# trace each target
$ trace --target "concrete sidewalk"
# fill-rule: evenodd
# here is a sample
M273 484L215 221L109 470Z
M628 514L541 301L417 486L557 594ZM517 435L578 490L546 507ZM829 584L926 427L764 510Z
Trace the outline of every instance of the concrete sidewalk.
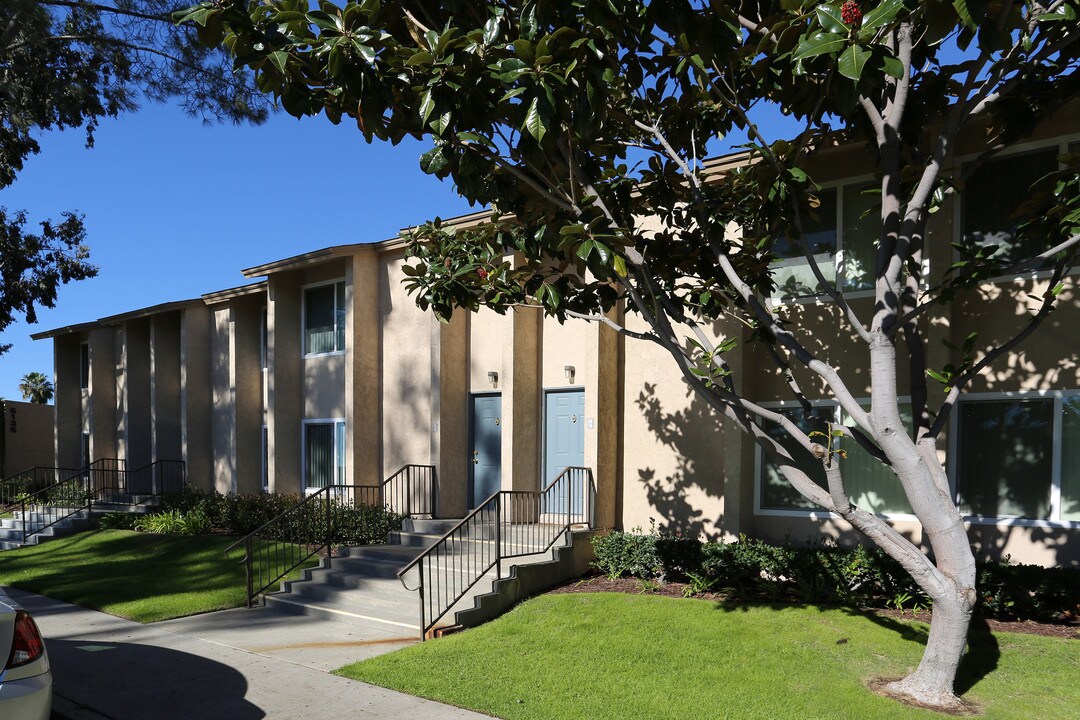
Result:
M483 720L486 716L328 674L327 669L413 642L410 638L304 617L284 617L264 609L228 611L163 623L144 625L11 588L9 594L33 614L46 640L54 677L54 709L56 716L70 720L227 720L254 720L265 718L316 720L344 720L348 718L439 720Z

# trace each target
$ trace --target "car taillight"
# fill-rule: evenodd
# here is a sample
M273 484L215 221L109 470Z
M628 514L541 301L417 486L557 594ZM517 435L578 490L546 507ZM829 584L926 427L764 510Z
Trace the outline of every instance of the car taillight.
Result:
M17 610L15 619L13 643L6 667L11 668L20 666L31 662L41 657L44 652L44 642L32 617L26 612L22 610Z

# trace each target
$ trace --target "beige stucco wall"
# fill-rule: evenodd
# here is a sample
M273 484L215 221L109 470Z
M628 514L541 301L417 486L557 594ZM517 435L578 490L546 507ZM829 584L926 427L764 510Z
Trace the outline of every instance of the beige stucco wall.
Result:
M38 466L48 467L54 465L54 434L55 410L54 405L5 400L0 402L2 427L0 431L3 435L3 456L0 460L0 478L8 477L24 470Z
M436 321L431 314L420 310L402 283L404 259L395 253L381 260L379 308L382 352L382 473L384 479L407 463L428 464L432 461L430 435L434 432L433 395L438 393L437 378L432 377L433 332Z

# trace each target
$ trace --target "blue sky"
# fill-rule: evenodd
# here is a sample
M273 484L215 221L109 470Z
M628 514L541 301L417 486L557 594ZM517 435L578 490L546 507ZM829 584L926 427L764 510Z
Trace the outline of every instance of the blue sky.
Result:
M300 121L280 113L261 126L205 125L174 106L148 104L139 111L101 124L94 149L86 150L82 130L48 133L41 138L42 152L31 159L14 184L0 192L0 206L28 211L31 224L73 208L85 214L92 260L100 269L98 277L61 287L56 308L40 310L38 324L15 323L0 335L0 342L15 346L0 358L0 396L19 400L18 381L26 372L37 371L53 376L52 341L30 341L31 333L244 284L240 269L330 245L381 240L395 236L400 228L437 216L451 217L471 210L450 186L420 172L417 159L425 147L419 143L366 145L356 127L344 122L337 128L321 117Z
M93 262L101 269L97 277L61 287L56 309L40 309L36 326L17 322L0 335L0 342L14 345L0 360L0 396L19 400L18 381L30 371L53 375L52 341L32 341L29 334L169 301L185 299L246 283L240 269L335 244L376 241L394 237L400 228L439 216L450 217L473 210L451 187L419 171L418 157L428 146L415 142L367 145L351 122L334 127L323 117L296 120L280 112L262 126L206 125L174 106L148 104L138 111L101 124L94 149L86 149L82 130L46 133L41 139L42 153L31 158L14 184L0 192L0 206L28 211L31 224L69 209L84 212ZM739 140L727 137L720 147L726 150Z

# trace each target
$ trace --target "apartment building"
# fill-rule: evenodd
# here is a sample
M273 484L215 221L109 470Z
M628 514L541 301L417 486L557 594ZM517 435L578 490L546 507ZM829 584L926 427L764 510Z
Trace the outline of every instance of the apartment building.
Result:
M116 456L134 464L183 458L193 483L222 491L299 493L334 483L375 485L406 463L432 464L438 471L439 515L458 518L497 489L538 490L565 466L592 467L597 485L597 525L628 529L650 525L712 538L752 535L773 539L856 541L843 520L813 508L783 481L750 441L693 396L662 349L583 321L561 324L530 307L507 313L458 313L448 325L419 310L403 287L404 241L398 238L326 248L244 269L248 285L37 334L55 342L56 456L60 465ZM960 401L940 447L979 554L1026 562L1080 566L1080 343L1080 294L1071 273L1060 296L1060 307L1042 329L985 373ZM953 242L966 235L1013 250L1010 214L1035 179L1056 168L1060 152L1080 152L1080 138L1065 113L1023 143L987 164L930 221L927 266L931 278L955 262ZM861 216L874 203L863 147L820 149L813 175L823 188L818 217L807 230L819 262L859 314L868 315L873 301L867 270L872 263L875 234ZM958 360L955 349L974 331L980 348L1010 337L1024 325L1026 298L1046 291L1046 272L991 279L953 304L937 307L922 320L933 368ZM775 266L775 303L809 330L814 347L836 363L844 380L869 397L866 353L844 329L836 306L823 297L804 259L795 254ZM853 501L891 520L899 530L919 543L922 535L895 477L857 447L850 447L846 472ZM795 413L782 377L739 326L717 323L715 335L740 339L728 357L746 397ZM798 378L836 424L850 422L809 373ZM977 150L974 143L959 146L955 163L968 162ZM484 221L484 213L452 220L459 227ZM643 329L639 318L627 317L629 328Z

